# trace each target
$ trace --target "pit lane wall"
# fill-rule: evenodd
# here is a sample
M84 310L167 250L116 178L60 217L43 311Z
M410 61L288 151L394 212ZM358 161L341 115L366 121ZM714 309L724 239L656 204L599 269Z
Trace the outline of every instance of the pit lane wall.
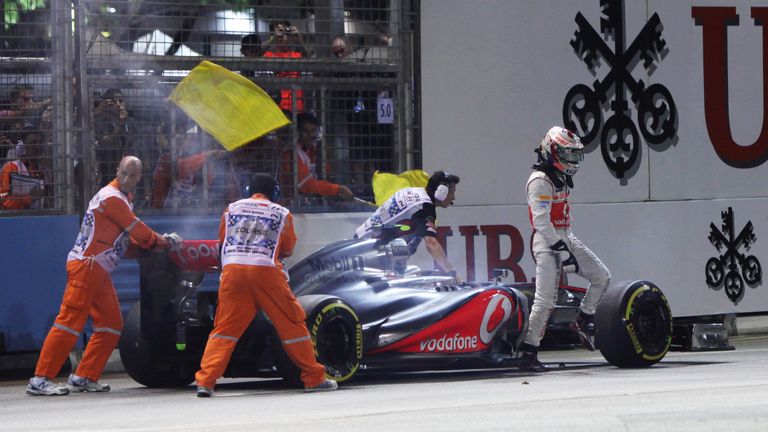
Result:
M531 280L533 268L528 246L530 231L525 215L525 183L536 156L532 152L551 125L568 124L586 139L586 159L575 179L573 198L574 232L604 260L616 279L651 279L666 291L674 313L679 316L731 312L768 312L768 289L762 269L768 262L768 98L768 73L764 64L768 51L763 39L768 31L768 5L765 1L723 0L670 1L656 0L616 1L584 0L493 1L423 0L421 4L422 131L425 170L445 169L462 176L455 208L439 213L440 224L453 227L448 243L452 260L462 262L474 250L475 274L485 273L488 259L482 225L506 225L512 234L500 241L501 257L521 255L517 279ZM477 233L474 248L467 247L461 231Z

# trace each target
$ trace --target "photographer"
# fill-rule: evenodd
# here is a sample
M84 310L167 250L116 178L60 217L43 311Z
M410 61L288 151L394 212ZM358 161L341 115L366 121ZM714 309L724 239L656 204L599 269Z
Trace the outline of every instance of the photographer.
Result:
M282 57L275 55L268 55L269 52L277 53L294 52L298 52L300 57L313 57L314 51L306 45L298 28L294 26L287 20L274 20L269 23L270 37L265 43L262 48L264 52L263 57Z
M300 32L296 26L292 26L288 20L280 20L278 21L272 21L269 26L271 34L270 38L264 45L264 52L263 57L267 58L288 59L298 59L307 57L311 57L314 53L304 42ZM304 111L303 91L299 88L295 93L296 102L294 107L292 89L281 89L279 96L276 100L281 108L290 111L294 109L299 112ZM297 71L283 71L275 73L275 76L286 78L299 78L302 74Z
M135 155L135 151L133 143L135 128L133 121L129 116L128 108L123 93L120 89L111 88L106 90L94 111L94 125L96 141L96 156L98 161L100 178L98 185L102 186L110 182L119 162L125 155Z

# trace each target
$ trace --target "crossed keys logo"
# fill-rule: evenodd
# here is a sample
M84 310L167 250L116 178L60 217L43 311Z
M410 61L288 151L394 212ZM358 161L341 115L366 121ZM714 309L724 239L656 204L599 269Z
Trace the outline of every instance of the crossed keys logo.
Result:
M738 235L734 238L734 222L733 211L730 206L727 211L721 212L722 222L722 231L718 230L714 223L710 223L710 231L709 240L722 254L717 257L710 258L706 264L706 284L713 289L719 289L724 286L726 295L736 305L744 295L744 282L753 287L762 282L762 271L760 263L754 255L748 255L738 252L742 245L747 252L757 240L750 220Z
M572 87L566 95L563 107L563 118L565 126L579 135L589 151L595 147L590 146L600 133L600 147L604 161L617 178L623 179L627 173L631 177L640 152L638 126L646 142L661 151L673 143L677 127L677 117L676 106L668 89L660 84L647 85L641 80L636 80L631 73L640 61L648 74L652 74L668 52L667 42L661 36L663 28L659 15L654 13L629 47L625 49L624 0L600 0L602 15L600 27L603 38L579 11L575 18L578 27L570 43L575 53L585 64L593 76L597 76L597 68L603 61L611 70L601 79L596 79L592 85L578 84ZM625 85L629 90L637 115L637 126L633 123L625 91ZM611 97L609 116L603 125L603 110ZM615 42L613 51L605 41L612 38Z

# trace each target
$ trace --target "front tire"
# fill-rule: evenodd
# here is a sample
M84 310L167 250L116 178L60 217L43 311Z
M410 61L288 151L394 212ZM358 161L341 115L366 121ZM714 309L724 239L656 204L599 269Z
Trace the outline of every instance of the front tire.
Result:
M602 354L608 362L618 367L627 368L647 367L660 361L668 352L672 339L672 314L667 300L662 291L653 283L646 281L626 281L611 286L598 307L595 318L596 329L596 342Z

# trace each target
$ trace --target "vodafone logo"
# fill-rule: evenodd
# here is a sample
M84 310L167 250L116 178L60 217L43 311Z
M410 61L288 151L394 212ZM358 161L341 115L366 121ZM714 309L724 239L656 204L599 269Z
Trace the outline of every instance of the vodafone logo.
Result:
M193 240L187 241L185 240L180 248L173 251L170 258L180 267L186 270L197 271L203 271L207 268L211 267L215 267L219 265L219 249L217 241L203 240Z
M512 313L512 304L508 297L502 294L495 294L489 302L484 313L480 328L480 339L486 345L490 344L497 331L501 328L501 324L507 321L510 317Z
M199 243L201 244L189 246L185 250L186 256L193 260L196 260L200 258L211 257L218 258L219 252L217 247L212 247L205 243Z
M467 334L460 331L450 331L431 338L420 341L419 346L419 351L424 352L461 352L476 351L490 345L494 337L503 324L509 320L512 314L512 304L509 298L505 295L498 293L492 296L485 307L478 334Z
M477 336L463 336L456 332L453 336L445 335L439 338L431 338L420 342L420 351L435 352L460 351L476 349L478 345Z

